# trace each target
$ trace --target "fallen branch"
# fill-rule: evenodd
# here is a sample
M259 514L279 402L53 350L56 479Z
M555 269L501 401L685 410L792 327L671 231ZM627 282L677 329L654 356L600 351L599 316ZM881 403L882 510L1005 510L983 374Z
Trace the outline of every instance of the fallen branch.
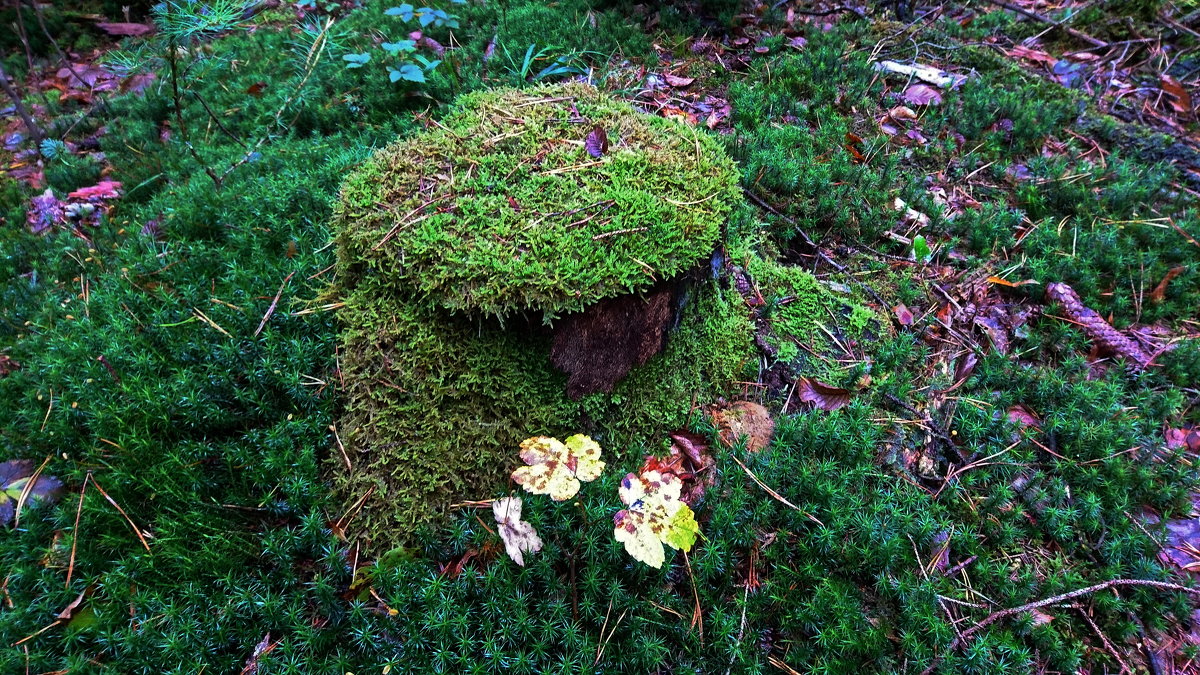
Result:
M1110 588L1121 586L1143 586L1200 595L1200 589L1192 588L1172 583L1148 580L1128 579L1114 579L1105 582L1023 605L994 612L953 640L946 651L953 652L966 645L975 634L1002 619L1036 609L1060 603ZM932 662L920 675L931 675L945 659L944 655L935 658Z
M15 109L28 131L32 139L36 142L40 142L45 136L44 132L29 113L15 87L10 83L8 75L0 63L0 86L8 96L13 103Z
M1073 37L1099 48L1108 48L1110 44L1064 24L1063 22L1054 20L1021 7L996 0L989 0L990 4L1022 15L1028 18L1060 28Z

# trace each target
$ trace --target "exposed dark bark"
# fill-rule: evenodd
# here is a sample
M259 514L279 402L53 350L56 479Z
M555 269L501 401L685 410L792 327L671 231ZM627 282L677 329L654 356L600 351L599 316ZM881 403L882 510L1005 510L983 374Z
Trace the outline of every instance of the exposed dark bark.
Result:
M633 368L643 364L663 349L674 318L676 283L659 284L644 296L632 295L604 300L582 312L571 316L555 328L551 352L551 362L568 375L568 394L573 400L594 392L608 392Z

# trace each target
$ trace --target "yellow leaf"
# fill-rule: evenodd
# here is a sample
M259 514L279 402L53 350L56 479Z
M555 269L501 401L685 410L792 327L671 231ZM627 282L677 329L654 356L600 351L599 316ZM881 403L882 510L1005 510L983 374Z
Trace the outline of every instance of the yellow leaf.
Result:
M669 522L662 541L671 547L685 552L690 551L699 532L699 526L695 518L695 514L687 504L681 504L679 509Z
M614 535L632 557L658 569L665 560L664 543L676 549L690 550L699 529L691 509L680 500L682 483L676 475L650 470L640 475L628 474L619 486L619 496L627 508L616 513Z
M585 435L573 435L564 443L549 437L535 437L527 439L521 443L520 457L528 466L518 468L512 474L512 479L533 494L549 494L554 501L563 501L573 498L578 492L581 481L592 481L602 473L606 463L599 460L601 448L595 441Z

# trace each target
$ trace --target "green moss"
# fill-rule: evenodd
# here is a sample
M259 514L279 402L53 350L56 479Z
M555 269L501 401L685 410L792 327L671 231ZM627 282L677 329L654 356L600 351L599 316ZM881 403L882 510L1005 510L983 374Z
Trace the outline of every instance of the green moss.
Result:
M342 310L346 407L340 427L352 468L339 456L331 459L339 499L348 506L370 493L355 527L376 544L406 541L416 524L436 519L450 502L489 496L513 467L519 441L533 435L589 431L613 454L682 424L694 397L721 395L750 360L752 328L740 296L725 297L711 282L694 284L665 352L620 382L611 394L596 393L576 403L566 396L566 376L550 365L550 325L557 314L581 310L604 298L636 292L692 268L712 250L737 190L733 165L709 137L668 121L639 115L632 108L584 85L470 95L434 130L386 147L347 179L336 215L339 267L337 291L347 306ZM612 146L599 160L588 155L582 141L596 125L606 130Z
M676 122L640 115L631 107L582 84L473 94L461 99L458 111L431 131L386 147L347 180L337 214L342 265L350 274L371 272L394 286L415 289L447 308L503 317L526 311L544 312L548 319L560 313L581 310L599 300L649 288L656 278L670 277L689 268L711 250L737 190L735 169L710 137ZM605 131L612 147L598 160L588 155L583 141L596 126Z
M766 303L762 313L770 330L766 340L778 350L776 360L820 377L832 377L836 373L832 361L824 356L842 352L835 340L845 343L874 338L889 327L888 321L860 302L850 293L840 293L834 290L837 286L824 283L802 268L783 264L759 257L748 259L747 270L757 285Z
M338 425L353 468L346 472L343 459L336 455L328 460L337 498L348 507L371 491L352 530L363 533L377 551L409 540L417 525L437 520L453 502L492 496L516 464L519 441L532 435L561 435L584 430L600 440L608 457L617 457L684 423L694 398L705 401L726 393L751 358L751 326L739 297L725 298L712 283L696 289L697 298L686 307L665 351L621 381L611 394L595 393L577 402L566 397L566 377L549 363L549 334L539 325L462 317L409 296L381 293L381 284L364 284L348 292L340 317L346 324L342 346L346 408Z

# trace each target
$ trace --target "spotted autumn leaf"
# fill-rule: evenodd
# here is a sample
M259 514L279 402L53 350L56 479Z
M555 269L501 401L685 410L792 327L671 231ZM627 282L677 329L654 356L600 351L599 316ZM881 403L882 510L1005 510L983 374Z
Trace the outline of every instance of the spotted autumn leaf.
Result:
M539 436L527 439L521 443L520 457L528 466L517 468L512 474L512 479L533 494L548 494L554 501L564 501L572 498L578 493L580 481L589 482L600 476L606 464L600 460L601 447L588 436L576 434L562 442L555 438Z
M686 552L693 546L699 530L693 511L681 499L682 482L675 474L647 471L639 475L630 473L623 479L619 489L619 496L627 508L620 511L614 516L614 535L617 541L623 543L626 551L634 558L652 567L660 568L665 561L665 551L663 544Z
M508 497L492 502L493 513L497 524L500 537L504 543L506 552L512 560L520 566L524 566L524 553L541 551L543 543L535 529L531 524L522 520L522 500L517 497Z

